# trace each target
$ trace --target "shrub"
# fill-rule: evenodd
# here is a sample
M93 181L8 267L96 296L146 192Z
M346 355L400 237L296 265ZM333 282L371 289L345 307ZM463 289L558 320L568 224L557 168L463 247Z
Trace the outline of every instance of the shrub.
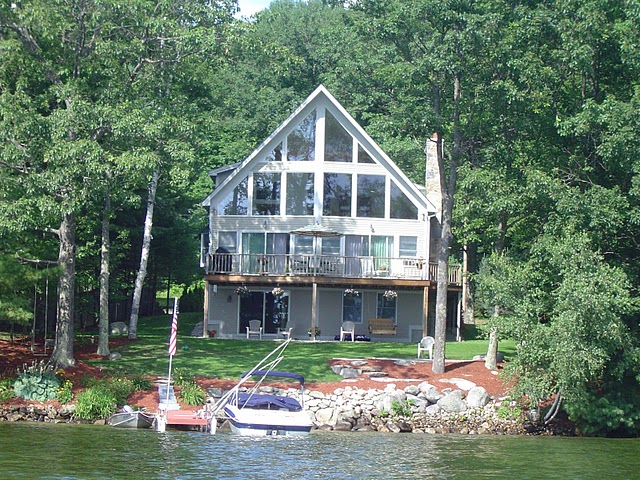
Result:
M206 393L197 383L193 382L188 382L182 385L180 395L181 399L185 404L190 405L201 405L205 402L206 398Z
M14 388L13 390L14 379L2 379L0 382L0 402L8 400L14 397Z
M18 377L14 383L14 390L15 396L29 400L42 401L46 401L55 399L60 385L60 380L56 377L52 367L48 365L43 361L37 362L34 361L31 366L24 365L22 371L18 373Z
M113 391L103 385L96 385L85 390L77 395L75 412L74 417L81 419L90 420L106 418L114 413L117 406L116 397Z
M133 377L132 376L131 380L134 391L140 391L149 390L153 389L154 385L152 381L140 375L137 375Z

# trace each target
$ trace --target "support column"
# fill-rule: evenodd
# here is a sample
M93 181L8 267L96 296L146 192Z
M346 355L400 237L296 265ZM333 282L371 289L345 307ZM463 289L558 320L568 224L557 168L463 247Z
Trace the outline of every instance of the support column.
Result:
M317 308L318 310L317 301L317 284L318 283L314 282L312 288L312 304L311 327L311 338L314 342L316 339L315 331L317 323Z
M208 329L209 307L209 281L205 279L204 296L203 321L203 338L208 338Z
M429 335L428 330L428 325L429 303L429 287L425 286L423 289L423 316L422 320L423 332L422 337Z

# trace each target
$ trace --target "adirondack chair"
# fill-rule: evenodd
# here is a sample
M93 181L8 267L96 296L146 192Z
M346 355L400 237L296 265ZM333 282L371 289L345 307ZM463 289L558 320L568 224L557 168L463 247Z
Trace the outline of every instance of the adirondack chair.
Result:
M259 320L249 320L249 326L245 328L247 329L246 336L247 334L247 339L250 339L252 335L253 336L258 336L260 340L262 337L263 328L261 325L261 321Z

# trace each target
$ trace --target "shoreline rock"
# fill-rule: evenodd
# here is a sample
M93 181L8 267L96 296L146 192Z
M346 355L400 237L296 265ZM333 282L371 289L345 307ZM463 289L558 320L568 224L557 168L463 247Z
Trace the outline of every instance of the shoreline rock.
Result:
M531 416L516 403L506 398L491 398L483 387L473 386L467 391L447 387L441 391L427 382L399 389L393 384L387 384L384 389L365 389L348 386L334 390L330 395L317 391L306 391L302 400L298 389L285 390L269 387L269 393L289 396L304 402L305 408L314 424L316 429L326 431L339 431L395 433L438 434L451 433L467 435L575 435L572 429L556 425L546 426L530 420ZM62 423L90 423L104 425L106 419L86 421L73 418L74 405L64 405L58 408L50 405L30 404L26 406L0 405L0 421L16 421ZM219 389L209 392L214 397L220 397ZM219 426L224 426L224 418L218 417Z

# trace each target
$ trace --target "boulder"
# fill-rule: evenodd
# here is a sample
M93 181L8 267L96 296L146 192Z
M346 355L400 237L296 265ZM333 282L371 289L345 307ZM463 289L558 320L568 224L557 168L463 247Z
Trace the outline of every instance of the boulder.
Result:
M470 389L467 395L466 401L468 406L471 408L479 408L483 407L489 403L490 398L484 387L477 386Z
M454 390L439 400L438 400L437 404L440 408L446 412L451 413L459 413L464 411L468 408L464 400L464 393L459 390Z
M191 333L191 336L198 337L203 337L204 329L203 325L204 325L203 321L199 321L194 327Z
M110 326L110 334L113 335L124 335L128 334L128 327L126 323L124 322L113 322Z

